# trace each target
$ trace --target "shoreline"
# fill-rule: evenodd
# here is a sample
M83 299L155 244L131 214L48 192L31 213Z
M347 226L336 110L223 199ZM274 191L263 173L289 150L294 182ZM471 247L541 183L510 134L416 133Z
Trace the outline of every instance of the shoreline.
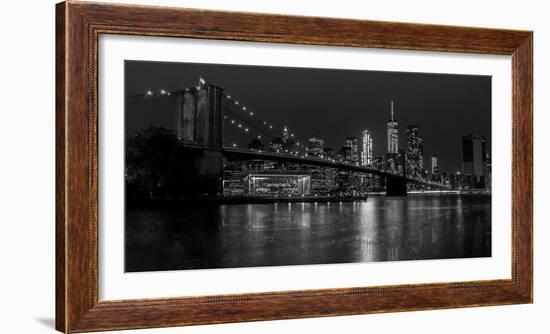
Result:
M368 195L343 197L335 196L293 196L269 197L265 196L235 197L226 197L222 196L212 197L192 197L176 199L141 199L129 200L126 204L127 208L176 208L191 205L214 205L237 204L258 204L281 203L294 203L337 202L345 202L368 201L369 197L375 198L386 197L385 193L369 193ZM417 197L423 196L427 197L432 196L483 196L481 197L491 196L491 192L411 192L406 196ZM390 198L402 198L400 197L387 197Z
M281 203L303 203L326 202L343 202L366 201L368 200L368 196L341 197L327 196L306 196L276 197L264 197L260 196L248 197L226 197L221 196L217 197L194 197L177 199L155 200L132 200L127 203L127 207L134 208L146 207L165 208L176 207L190 205L213 205L236 204L258 204Z

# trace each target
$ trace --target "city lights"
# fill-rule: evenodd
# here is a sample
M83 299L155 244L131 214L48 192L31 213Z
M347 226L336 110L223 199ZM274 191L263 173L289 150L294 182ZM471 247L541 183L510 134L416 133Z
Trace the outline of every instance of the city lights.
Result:
M253 136L257 142L252 142L245 146L249 151L267 154L274 154L296 158L303 158L309 161L320 161L341 166L333 168L353 168L353 170L361 170L365 168L365 173L379 173L395 175L401 175L405 178L426 185L441 187L450 187L448 178L446 181L439 178L429 180L427 177L429 172L423 166L423 152L422 139L417 126L409 125L407 129L407 150L398 148L398 125L393 100L390 105L391 116L386 125L387 145L386 156L373 157L373 136L370 130L363 130L358 137L352 136L345 137L341 150L335 150L329 147L325 147L323 139L317 137L303 138L299 141L295 131L288 131L291 126L285 125L280 128L275 123L259 118L254 111L235 98L228 94L222 95L229 99L234 107L224 105L223 118L244 134ZM144 94L144 98L169 96L171 94L165 87L157 90L147 89ZM185 90L195 95L201 87L185 88ZM460 179L464 176L452 174L453 179ZM243 119L243 114L239 112L246 112L250 118ZM435 167L430 170L432 175L437 174ZM436 166L438 162L432 157L432 165ZM232 148L238 148L237 143L232 143ZM264 124L259 129L256 124ZM277 128L282 130L269 131ZM263 148L267 144L269 148Z

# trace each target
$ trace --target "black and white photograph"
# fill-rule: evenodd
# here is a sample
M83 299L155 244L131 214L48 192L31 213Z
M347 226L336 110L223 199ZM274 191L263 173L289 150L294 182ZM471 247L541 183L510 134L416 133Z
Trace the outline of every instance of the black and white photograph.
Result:
M125 60L125 271L130 272L326 264L491 257L491 76L288 67Z
M549 241L550 155L543 149L550 146L550 98L550 22L544 1L469 1L457 3L437 1L199 0L33 0L5 2L2 11L2 89L0 121L2 207L0 211L2 268L0 334L92 333L279 334L362 334L366 332L416 334L547 334L550 301Z

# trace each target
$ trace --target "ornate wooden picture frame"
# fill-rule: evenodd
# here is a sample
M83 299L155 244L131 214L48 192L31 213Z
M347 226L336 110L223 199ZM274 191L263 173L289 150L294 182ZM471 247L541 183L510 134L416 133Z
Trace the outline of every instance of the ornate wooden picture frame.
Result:
M56 16L56 329L63 332L79 332L296 318L496 305L531 303L533 299L532 205L533 155L532 129L533 95L533 32L524 31L307 17L303 17L156 7L119 5L66 1L57 5ZM179 37L184 38L320 45L483 54L511 55L512 61L512 208L501 208L511 211L512 225L511 279L310 290L155 299L100 301L98 297L98 65L98 39L101 34Z

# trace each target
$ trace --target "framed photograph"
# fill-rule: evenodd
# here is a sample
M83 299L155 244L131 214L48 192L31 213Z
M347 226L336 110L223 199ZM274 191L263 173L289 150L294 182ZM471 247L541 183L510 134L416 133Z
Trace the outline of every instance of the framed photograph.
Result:
M532 277L532 32L524 31L276 15L65 1L56 7L56 329L65 332L78 332L480 306L533 302Z

